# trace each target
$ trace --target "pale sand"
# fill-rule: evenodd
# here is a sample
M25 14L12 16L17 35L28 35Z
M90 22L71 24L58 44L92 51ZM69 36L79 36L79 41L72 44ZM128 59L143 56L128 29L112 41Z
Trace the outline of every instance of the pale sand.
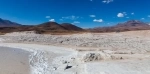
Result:
M2 47L0 47L0 74L30 74L29 58L29 52L22 50L14 48Z

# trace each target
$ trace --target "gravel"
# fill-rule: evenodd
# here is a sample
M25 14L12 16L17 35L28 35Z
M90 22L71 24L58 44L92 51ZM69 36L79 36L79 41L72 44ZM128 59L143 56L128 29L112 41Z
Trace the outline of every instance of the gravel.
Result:
M133 52L138 52L142 53L149 52L150 44L150 39L145 39L141 37L137 37L129 36L121 34L115 33L112 35L105 34L87 33L81 34L65 35L47 35L37 34L34 32L15 32L13 33L9 33L5 35L1 36L0 37L1 38L3 39L3 42L20 43L31 43L46 44L57 45L61 45L75 47L90 47L99 48L99 49L103 48L115 51L118 50L129 50Z

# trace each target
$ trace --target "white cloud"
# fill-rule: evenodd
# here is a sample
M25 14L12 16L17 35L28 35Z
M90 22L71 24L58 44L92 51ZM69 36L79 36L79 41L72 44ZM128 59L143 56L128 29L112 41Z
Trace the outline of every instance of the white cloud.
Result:
M82 18L82 17L71 15L73 16L62 17L62 19L66 19L75 20L81 18Z
M91 17L96 17L96 15L88 15Z
M119 18L126 16L122 13L118 13L117 16L117 17L121 17Z
M51 19L48 21L52 22L55 22L55 19Z
M143 20L146 18L141 18Z
M134 15L134 11L133 13L130 14L133 15Z
M50 18L50 16L46 16L46 18Z
M71 24L79 24L81 22L77 21L75 21Z
M113 2L113 0L104 0L101 2L108 4L111 2Z
M147 16L150 17L150 15Z
M94 19L93 22L103 22L103 19Z

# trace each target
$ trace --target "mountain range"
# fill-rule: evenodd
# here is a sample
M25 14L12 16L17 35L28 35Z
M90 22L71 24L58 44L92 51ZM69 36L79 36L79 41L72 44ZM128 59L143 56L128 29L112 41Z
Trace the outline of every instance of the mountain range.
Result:
M108 27L98 27L90 29L89 30L93 32L110 32L123 31L127 31L140 30L150 30L150 25L146 23L136 20L130 20L128 21L123 23L119 23L116 25Z
M36 31L41 33L46 32L70 32L77 31L81 31L85 30L81 28L69 23L65 23L59 24L55 22L46 22L41 24L33 25L24 25L18 24L14 22L12 22L8 20L6 20L0 19L0 32L5 32L5 33L9 32L20 31Z
M83 29L75 25L69 23L65 23L59 24L55 22L46 22L41 24L35 25L22 25L14 22L8 21L10 20L5 20L0 18L0 32L5 32L5 33L9 32L20 31L36 31L40 33L59 32L57 33L62 32L71 32L76 31L83 32L87 31L85 32L109 32L124 31L142 30L150 30L150 25L140 21L136 20L130 20L124 23L119 23L116 25L109 27L99 27L87 29Z

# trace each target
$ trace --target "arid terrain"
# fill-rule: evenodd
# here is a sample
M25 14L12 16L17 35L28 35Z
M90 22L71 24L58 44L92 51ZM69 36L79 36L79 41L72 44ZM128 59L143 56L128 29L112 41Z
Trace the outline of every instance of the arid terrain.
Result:
M150 0L0 0L0 74L150 74Z
M19 32L8 33L0 36L0 46L15 48L23 49L27 51L29 51L28 49L32 50L32 54L30 54L30 60L29 60L32 73L30 74L149 74L150 72L150 63L149 65L150 59L150 38L149 40L150 34L149 36L150 32L149 30L143 30L139 31L117 32L107 33L85 33L79 34L61 35L39 34L33 31Z
M0 60L4 60L0 62L0 73L7 74L150 74L150 36L150 26L143 22L135 20L131 20L124 23L120 23L114 26L108 27L100 27L88 29L83 29L77 26L72 24L66 23L59 24L55 22L48 22L36 25L22 25L6 20L0 19L0 56L1 54ZM1 57L6 56L8 57Z

